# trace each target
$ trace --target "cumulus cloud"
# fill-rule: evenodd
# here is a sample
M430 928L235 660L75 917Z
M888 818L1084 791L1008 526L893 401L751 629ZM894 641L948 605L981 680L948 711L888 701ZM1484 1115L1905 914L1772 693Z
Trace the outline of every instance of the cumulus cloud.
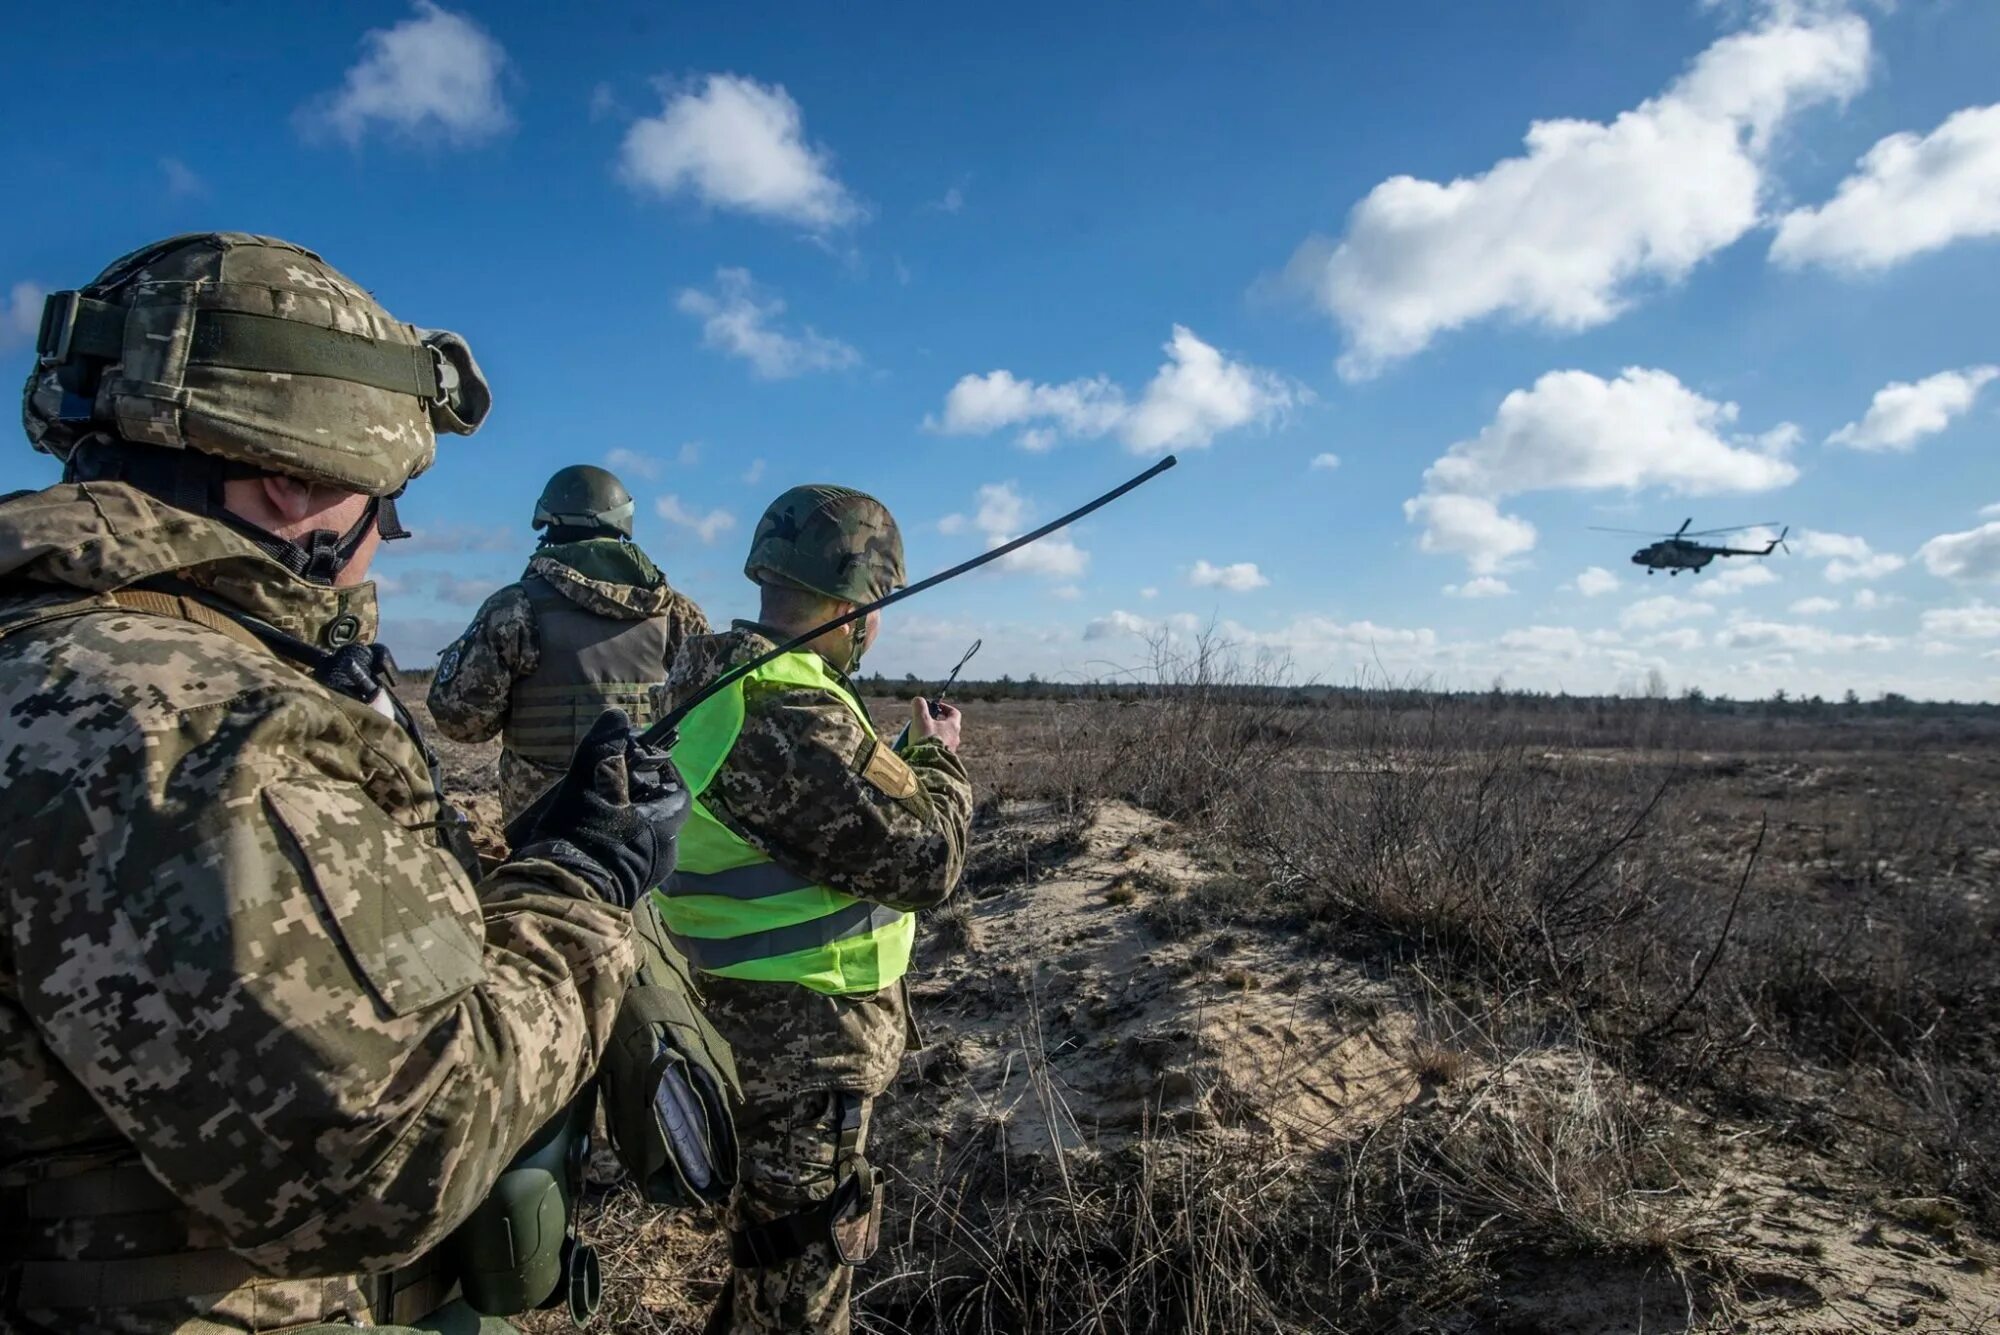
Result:
M1636 491L1654 485L1684 495L1763 491L1791 483L1799 472L1783 455L1796 440L1796 429L1786 424L1753 438L1723 434L1738 420L1737 404L1707 400L1664 371L1633 367L1609 381L1578 369L1545 373L1532 388L1512 391L1504 398L1493 421L1474 438L1455 444L1424 473L1424 494L1404 504L1407 519L1424 522L1423 550L1463 555L1476 573L1495 573L1512 557L1533 549L1536 533L1529 522L1499 512L1495 501L1512 494L1551 489Z
M1904 557L1895 554L1875 552L1866 540L1856 536L1823 531L1803 530L1790 539L1803 557L1827 560L1824 576L1833 583L1872 580L1899 570L1907 563Z
M18 341L29 341L37 337L46 292L39 284L23 281L12 285L4 300L0 300L0 348Z
M1909 452L1921 438L1940 432L1971 408L1982 387L2000 375L2000 366L1982 365L1958 370L1939 372L1914 383L1893 382L1876 392L1864 417L1835 431L1828 438L1828 444L1845 445L1859 450Z
M2000 236L2000 104L1957 111L1926 136L1904 131L1877 141L1824 205L1793 210L1782 218L1770 252L1775 262L1792 267L1815 264L1848 271L1876 271L1965 238Z
M1315 455L1309 463L1309 469L1315 471L1331 471L1338 468L1341 462L1340 456L1331 452L1322 452Z
M1205 560L1197 560L1189 573L1189 582L1197 587L1212 587L1234 592L1244 592L1268 586L1270 582L1253 562L1241 562L1218 566Z
M1139 596L1145 600L1151 600L1157 598L1159 592L1158 587L1148 586L1139 589Z
M1620 614L1620 625L1626 628L1643 630L1656 629L1676 622L1714 615L1715 609L1707 603L1669 595L1660 595L1640 600L1626 607Z
M1976 601L1963 607L1928 609L1920 616L1923 633L1959 639L1985 639L2000 638L2000 607Z
M746 268L719 268L714 291L691 288L683 290L676 301L679 310L702 321L704 346L748 361L757 375L766 379L791 378L808 372L847 369L861 363L860 352L844 342L824 336L806 325L791 333L777 325L787 307L780 298L759 288Z
M1084 640L1098 640L1119 635L1150 636L1160 630L1160 623L1122 610L1114 610L1107 615L1093 619L1086 624L1083 633Z
M1883 594L1872 588L1865 587L1855 591L1851 596L1850 605L1857 611L1875 611L1902 601L1899 597Z
M859 220L865 212L833 174L830 154L805 139L802 110L783 88L732 74L710 74L695 87L667 89L660 114L638 120L629 129L621 147L619 172L633 189L669 198L687 194L711 208L734 210L823 232Z
M1732 566L1715 574L1708 575L1700 580L1692 591L1696 596L1711 599L1733 596L1748 589L1778 583L1778 576L1766 565L1759 562Z
M753 460L741 476L741 481L747 485L754 485L761 480L766 470L766 461L760 457Z
M1022 427L1019 443L1034 451L1051 447L1059 435L1090 439L1114 434L1135 454L1207 447L1217 435L1251 424L1267 424L1310 396L1309 392L1276 373L1229 358L1184 326L1175 325L1165 349L1167 357L1136 402L1129 400L1122 388L1102 376L1049 385L1022 379L1003 369L961 378L947 394L941 417L926 418L926 427L948 434L983 435L1008 427Z
M1343 328L1349 346L1339 362L1342 375L1359 378L1423 349L1436 335L1497 314L1559 330L1586 329L1614 318L1651 284L1678 282L1704 259L1737 240L1758 223L1767 182L1765 155L1775 135L1804 107L1849 97L1865 85L1870 62L1870 29L1855 16L1786 5L1760 26L1722 38L1701 53L1667 89L1607 123L1571 119L1533 122L1523 152L1476 175L1444 183L1403 175L1384 180L1354 207L1340 241L1308 240L1287 271Z
M1788 609L1793 615L1802 616L1822 615L1838 611L1841 605L1837 600L1822 596L1813 596L1793 602Z
M1729 625L1717 634L1717 642L1725 648L1781 651L1808 654L1861 651L1885 651L1894 647L1896 642L1888 637L1872 634L1849 634L1830 631L1822 626L1746 619Z
M734 514L719 508L710 510L704 514L688 507L675 494L665 494L655 499L655 512L664 520L689 532L705 545L712 545L720 535L734 528L736 524Z
M1515 557L1533 549L1537 535L1534 526L1526 520L1500 514L1494 502L1475 496L1446 494L1420 496L1404 502L1406 519L1425 524L1418 543L1425 553L1462 555L1474 575L1494 574L1508 567Z
M1003 545L1030 527L1031 507L1012 482L982 484L976 495L977 504L973 515L949 514L938 521L939 531L948 535L977 531L984 539L987 550ZM1087 569L1091 554L1077 546L1065 528L996 561L998 569L1041 575L1055 580L1070 581L1081 577Z
M1620 582L1614 574L1602 567L1593 566L1587 568L1576 577L1574 584L1576 591L1586 597L1597 597L1611 592L1620 587Z
M615 447L605 455L605 467L622 475L631 475L650 480L659 478L662 468L661 462L654 457L623 447Z
M1476 599L1509 596L1515 591L1503 579L1489 575L1480 575L1461 584L1445 585L1443 591L1446 595L1466 599Z
M354 146L378 126L407 139L430 141L439 137L455 145L473 144L500 135L513 124L500 87L509 60L502 46L477 23L427 0L416 0L413 16L389 28L369 31L362 40L363 58L347 71L342 88L301 110L298 124L311 135L329 133Z
M1972 582L2000 580L2000 521L1993 521L1967 531L1941 534L1927 541L1918 551L1918 556L1933 575L1957 581Z

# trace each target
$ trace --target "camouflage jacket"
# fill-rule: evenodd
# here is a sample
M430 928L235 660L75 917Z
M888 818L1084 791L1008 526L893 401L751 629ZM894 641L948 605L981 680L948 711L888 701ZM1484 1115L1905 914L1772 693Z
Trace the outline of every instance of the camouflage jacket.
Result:
M902 756L918 779L914 794L894 798L867 777L867 762L876 745L842 702L824 690L789 688L749 692L741 734L701 800L717 819L792 872L866 899L913 911L942 903L960 878L969 837L972 801L969 778L959 757L936 741L916 741ZM872 1094L888 1088L904 1050L908 1019L903 988L890 988L874 995L830 997L797 986L705 977L703 985L709 1013L735 1049L746 1090L754 1100L818 1089L851 1089ZM776 647L757 626L738 621L729 632L692 639L684 649L665 690L671 703L685 697L728 667Z
M451 669L440 671L429 691L428 704L441 732L455 740L468 743L489 740L506 726L514 683L537 672L542 653L534 612L521 581L499 589L480 607L469 626L443 654ZM709 625L696 603L661 580L653 585L593 576L551 555L538 555L531 560L522 578L538 577L583 610L614 620L664 619L667 623L667 655L659 665L656 679L664 679L681 645L691 637L708 634ZM634 551L649 571L652 564Z
M328 589L294 579L225 525L167 507L122 484L65 485L0 500L0 777L0 1200L0 1258L106 1259L221 1248L275 1278L142 1308L41 1313L0 1294L0 1328L165 1332L201 1315L201 1330L258 1330L370 1311L370 1274L399 1266L434 1246L478 1202L522 1142L576 1092L598 1056L635 962L629 919L549 862L510 862L476 885L438 843L439 801L419 747L398 723L209 627L100 602L85 614L36 622L34 614L166 575L311 643L375 634L374 588ZM155 1204L143 1215L23 1218L18 1202L68 1175L142 1163Z

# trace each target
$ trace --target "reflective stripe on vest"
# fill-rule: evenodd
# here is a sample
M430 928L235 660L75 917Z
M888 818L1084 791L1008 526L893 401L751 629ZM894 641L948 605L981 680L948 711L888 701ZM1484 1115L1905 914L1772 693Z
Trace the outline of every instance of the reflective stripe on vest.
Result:
M694 797L689 821L680 834L678 868L658 893L661 911L678 948L703 972L730 978L795 983L829 995L877 991L896 982L906 972L914 940L914 916L811 881L780 866L717 819L700 800L732 750L744 723L746 685L797 687L829 692L839 698L873 739L874 728L860 702L817 654L800 651L773 661L702 704L683 721L673 755Z

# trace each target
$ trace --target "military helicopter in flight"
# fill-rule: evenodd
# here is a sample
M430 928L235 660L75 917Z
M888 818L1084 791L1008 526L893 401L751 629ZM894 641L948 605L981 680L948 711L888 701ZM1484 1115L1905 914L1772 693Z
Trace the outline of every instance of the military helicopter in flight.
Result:
M1758 529L1768 531L1770 524L1758 524L1689 532L1690 518L1672 533L1596 528L1591 531L1634 534L1658 539L1634 552L1630 560L1645 567L1649 576L1662 568L1675 577L1683 570L1700 571L1716 558L1738 556L1765 557L1782 548L1789 553L1784 540L1789 530L1787 525L1763 548L1741 548L1705 543L1698 540Z

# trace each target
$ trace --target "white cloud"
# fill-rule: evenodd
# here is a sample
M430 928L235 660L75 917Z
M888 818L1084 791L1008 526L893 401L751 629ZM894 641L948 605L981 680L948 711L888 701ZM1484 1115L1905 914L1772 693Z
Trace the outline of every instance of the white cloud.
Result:
M687 288L677 297L677 308L703 322L703 345L749 361L756 374L765 379L789 378L811 371L839 370L853 367L862 361L857 349L803 326L796 334L775 326L786 309L785 302L759 288L746 268L725 268L717 270L715 291Z
M169 198L183 198L204 196L208 189L202 178L178 158L164 157L158 161L164 180L166 193Z
M731 74L710 74L695 88L668 90L659 116L639 119L628 130L620 152L620 174L632 188L666 197L689 193L711 208L736 210L821 231L859 220L865 212L834 176L828 152L805 141L802 110L783 88Z
M1515 592L1504 580L1492 575L1480 575L1461 584L1445 585L1442 591L1448 596L1466 599L1477 599L1508 596Z
M1082 589L1075 585L1061 585L1049 590L1050 596L1065 601L1075 601L1082 597Z
M1149 586L1139 589L1139 596L1145 600L1151 600L1157 598L1159 591L1157 587Z
M310 133L331 132L351 145L358 144L371 128L379 126L408 139L430 142L439 136L456 145L474 144L504 132L513 124L500 87L509 60L502 46L477 23L426 0L416 0L414 16L386 29L371 30L363 37L364 56L347 71L342 89L301 110L299 124Z
M736 523L735 517L727 511L719 508L700 514L684 505L676 495L666 493L655 500L655 511L661 518L678 527L688 530L705 545L712 545L720 535L734 528Z
M1336 469L1340 466L1341 460L1337 454L1330 452L1322 452L1315 455L1309 463L1309 469L1313 471L1330 471Z
M930 201L924 205L925 210L952 215L956 215L963 211L966 203L966 184L962 181L947 188L938 199Z
M1093 619L1086 624L1083 633L1084 640L1096 640L1118 635L1151 636L1161 628L1158 622L1121 610L1114 610L1105 616Z
M1938 433L1971 408L1981 388L2000 375L2000 366L1984 365L1940 372L1913 383L1893 382L1876 392L1864 417L1837 430L1828 437L1828 444L1846 445L1859 450L1908 452L1921 438Z
M1733 566L1714 574L1702 577L1692 590L1695 596L1710 599L1733 596L1747 589L1778 583L1778 577L1769 567L1761 563L1747 563Z
M1784 623L1756 620L1742 620L1725 627L1717 636L1718 643L1727 648L1752 649L1773 649L1796 653L1815 654L1857 651L1885 651L1894 647L1895 641L1887 637L1870 634L1855 635L1833 632L1817 625Z
M1823 531L1803 530L1791 539L1800 553L1807 558L1826 559L1825 576L1830 582L1840 583L1858 580L1872 580L1900 569L1908 562L1899 555L1875 552L1866 540L1856 536Z
M1577 659L1592 651L1593 647L1581 632L1572 627L1532 626L1505 631L1497 640L1498 647L1510 651L1563 659Z
M981 534L988 550L1005 544L1030 526L1031 507L1012 482L984 484L977 490L977 508L972 516L953 513L940 518L937 526L940 532L951 536L973 530ZM1043 575L1048 578L1067 581L1080 578L1087 570L1091 554L1077 546L1066 528L999 559L995 564L999 569Z
M1903 601L1894 595L1885 595L1874 589L1865 587L1855 591L1851 597L1850 603L1853 608L1860 611L1874 611Z
M2000 519L2000 503L1982 506L1979 513L1980 518Z
M1526 134L1526 151L1477 175L1443 183L1402 175L1381 182L1354 208L1339 244L1310 240L1294 257L1289 272L1342 327L1349 343L1339 367L1347 377L1364 376L1426 347L1437 334L1498 314L1564 331L1587 328L1613 319L1650 284L1678 282L1705 258L1740 238L1759 222L1768 144L1799 110L1853 94L1865 84L1870 61L1870 30L1860 18L1786 6L1757 28L1724 37L1705 50L1666 90L1606 124L1575 119L1534 122Z
M2000 521L1993 521L1967 531L1942 534L1927 541L1918 551L1918 555L1930 572L1940 577L1960 581L2000 581Z
M766 469L766 461L761 458L755 458L741 476L742 482L747 485L754 485L762 479Z
M1508 567L1513 558L1534 548L1537 532L1531 523L1513 516L1501 515L1492 501L1479 497L1451 494L1421 496L1404 502L1405 517L1412 522L1420 520L1426 525L1418 543L1424 552L1462 555L1475 575L1494 574Z
M1681 652L1691 652L1702 648L1706 642L1706 638L1701 631L1692 627L1682 627L1645 637L1641 642L1647 648L1675 650Z
M699 441L689 441L682 444L677 452L677 463L683 468L692 468L698 465L702 451L702 447Z
M1791 211L1781 221L1770 252L1775 262L1790 266L1818 264L1849 271L1880 270L1962 239L2000 235L2000 105L1958 110L1927 136L1904 131L1876 142L1826 204Z
M1576 591L1586 597L1597 597L1611 592L1620 587L1620 582L1616 576L1602 567L1593 566L1587 568L1576 577L1574 584Z
M1123 390L1103 376L1049 385L1021 379L1006 370L963 376L948 393L941 418L926 419L927 427L949 434L988 434L1003 427L1023 426L1020 443L1031 450L1049 449L1058 434L1091 439L1114 433L1134 454L1161 453L1174 449L1207 447L1216 436L1247 425L1268 423L1310 396L1310 392L1273 372L1230 359L1184 326L1175 325L1165 349L1167 357L1136 403L1128 401Z
M1234 592L1244 592L1268 586L1270 582L1253 562L1242 562L1219 566L1198 558L1190 572L1188 581L1196 587L1213 587Z
M1674 595L1659 595L1638 601L1624 608L1620 614L1620 625L1628 629L1656 629L1680 621L1713 615L1715 611L1714 607L1706 603L1678 597Z
M1928 609L1921 615L1922 630L1927 634L1956 638L1975 639L2000 638L2000 607L1977 601L1964 607Z
M1804 616L1823 615L1840 610L1841 604L1835 599L1822 596L1812 596L1793 602L1788 609L1793 615Z
M605 467L617 473L653 480L658 478L662 470L661 462L654 457L623 447L615 447L605 455Z
M1545 373L1530 389L1510 391L1492 420L1475 438L1455 444L1424 473L1424 494L1404 504L1407 519L1424 522L1423 550L1464 555L1476 573L1494 573L1511 557L1533 549L1536 531L1524 519L1500 514L1495 501L1515 493L1552 489L1635 491L1656 485L1686 495L1763 491L1791 483L1799 471L1782 456L1797 437L1789 423L1751 439L1721 434L1738 418L1737 404L1707 400L1664 371L1633 367L1608 381L1578 369Z
M0 302L0 348L19 340L32 340L38 335L46 291L36 283L24 281L13 284L5 300Z

